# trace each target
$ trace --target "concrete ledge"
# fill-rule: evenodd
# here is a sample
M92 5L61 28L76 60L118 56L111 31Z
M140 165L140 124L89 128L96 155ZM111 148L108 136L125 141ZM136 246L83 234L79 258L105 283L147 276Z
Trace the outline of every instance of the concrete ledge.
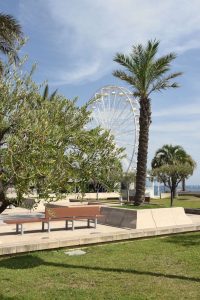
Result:
M200 215L200 208L195 208L197 209L192 208L194 209L190 208L185 208L185 212L189 214L195 214Z
M104 216L100 221L100 223L121 228L144 229L156 229L156 228L173 226L182 225L191 225L192 221L185 213L184 209L181 207L164 208L146 209L135 210L133 209L114 208L108 207L102 207L101 212Z
M9 245L5 246L1 245L0 248L0 255L8 255L20 253L36 251L53 249L87 245L104 243L113 242L117 242L125 240L131 240L141 238L151 237L181 233L200 231L200 224L193 225L159 228L155 229L131 230L125 230L122 232L115 232L107 234L101 234L97 236L83 236L80 238L60 239L62 240L55 239L55 238L48 241L31 243L17 244Z
M121 228L130 228L134 229L136 228L137 212L136 210L119 208L106 207L102 207L101 210L101 212L103 216L99 221L100 224L104 224Z

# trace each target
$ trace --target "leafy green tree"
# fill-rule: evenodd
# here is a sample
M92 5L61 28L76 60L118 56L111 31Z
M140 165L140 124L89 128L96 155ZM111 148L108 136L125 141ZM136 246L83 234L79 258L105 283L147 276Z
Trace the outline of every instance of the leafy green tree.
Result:
M20 205L23 201L24 197L31 192L31 187L36 187L39 198L49 199L53 191L57 199L61 196L59 191L64 190L69 192L74 190L75 185L77 182L82 185L90 178L107 183L109 179L109 174L105 172L108 168L112 169L114 161L119 153L111 137L106 133L101 133L100 129L89 131L84 128L89 121L90 115L88 108L88 103L81 107L76 106L76 100L71 101L57 94L50 98L40 94L40 89L32 80L30 75L19 76L18 69L14 68L11 73L10 68L5 69L0 84L0 212L4 211L9 204ZM14 187L17 196L12 199L8 198L7 194L10 187ZM104 160L108 163L104 169L101 165ZM101 146L101 150L97 149Z
M44 99L49 99L50 102L54 97L55 97L57 93L57 89L51 94L49 96L49 86L50 85L46 84L43 92L43 95L42 95Z
M171 206L173 201L173 200L176 195L176 189L178 185L181 181L185 181L190 175L192 175L196 165L195 161L192 158L181 146L177 145L173 146L174 145L164 145L163 147L157 150L151 164L152 168L152 174L156 177L158 181L163 183L166 187L170 188L171 194Z
M183 179L187 178L193 174L193 167L186 162L186 163L175 164L173 165L167 164L163 164L163 165L152 170L152 176L154 176L158 182L164 183L164 185L170 189L171 199L171 206L173 206L173 201L175 194L176 189L178 185Z
M194 170L195 169L197 165L195 161L194 161L190 155L187 155L185 159L185 163L186 161L190 167ZM182 183L182 190L185 191L186 187L185 188L185 184L187 177L185 178L183 178Z
M0 13L0 52L3 54L13 58L15 62L18 60L17 49L23 38L23 33L20 25L16 19L10 15ZM0 73L2 73L3 69L3 65L1 60L0 62Z
M188 153L179 145L175 145L175 146L166 144L161 148L157 150L151 164L153 170L154 169L158 168L164 165L178 165L187 163L190 166L193 171L196 167L196 163ZM186 173L186 177L182 179L182 185L185 185L185 178L186 180L188 176ZM173 192L173 198L176 194L176 188Z
M151 101L150 97L153 92L158 92L170 88L177 88L179 84L171 81L182 73L169 73L171 67L171 63L176 57L175 53L170 53L159 58L155 58L158 52L159 42L155 40L153 41L148 41L147 45L144 46L140 44L132 47L132 51L128 56L121 53L117 53L114 60L125 68L128 71L118 70L113 72L113 75L130 84L133 89L133 95L139 98L140 110L139 124L140 128L138 153L137 162L136 187L135 205L139 205L144 201L145 195L145 185L147 169L148 142L149 138L149 129L151 122Z
M93 184L97 193L97 200L98 198L99 186L104 187L107 191L111 191L115 189L115 185L119 182L122 172L121 159L123 156L123 148L116 148L116 146L113 137L109 131L102 130L100 127L98 127L84 132L84 143L81 139L77 145L75 160L78 166L77 171L80 175L79 176L80 179L77 185L82 193L84 193L89 182Z
M163 145L162 148L158 149L156 152L151 164L152 168L154 168L162 166L164 164L169 164L171 165L176 164L181 162L185 162L186 158L187 160L188 155L182 146L176 145L175 146L165 144L167 145Z

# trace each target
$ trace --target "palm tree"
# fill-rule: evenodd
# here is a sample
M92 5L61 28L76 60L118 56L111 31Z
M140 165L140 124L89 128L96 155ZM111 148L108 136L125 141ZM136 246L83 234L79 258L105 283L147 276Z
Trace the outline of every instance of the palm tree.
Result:
M165 165L176 166L174 165L186 164L190 166L193 171L196 167L196 163L192 158L181 146L177 145L173 146L174 145L168 145L166 144L161 148L157 150L151 164L152 169L160 168L161 167ZM185 187L185 177L182 181L183 190ZM174 197L176 193L176 188L173 192L173 197Z
M170 88L177 88L179 84L170 81L183 73L179 72L175 73L169 73L171 65L171 62L177 57L173 52L159 58L156 58L160 41L155 40L153 41L148 41L146 47L140 44L132 47L132 51L128 56L121 53L117 53L113 60L126 68L126 72L122 70L117 70L113 72L113 75L117 77L131 85L133 89L133 95L139 98L140 110L139 124L140 128L137 164L136 184L135 205L139 205L144 201L145 195L145 186L147 167L148 144L149 136L149 129L151 122L151 102L150 95L154 92L158 92Z
M23 38L23 35L22 30L20 25L16 19L10 15L0 13L0 52L3 54L11 56L14 59L15 63L18 59L17 51L16 50L18 45ZM3 65L1 61L0 62L0 73L2 73L3 69Z
M165 144L167 145L163 145L163 147L157 150L153 159L151 163L151 167L154 168L160 167L165 164L170 165L178 164L181 162L185 162L189 155L186 152L181 146L177 145L173 146L174 145L169 145Z

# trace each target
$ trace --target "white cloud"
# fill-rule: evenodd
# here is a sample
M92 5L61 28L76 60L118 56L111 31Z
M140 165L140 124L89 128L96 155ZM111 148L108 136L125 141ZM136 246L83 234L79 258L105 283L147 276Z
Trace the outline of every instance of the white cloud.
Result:
M193 132L197 133L197 135L200 139L200 132L199 134L200 126L200 120L196 121L192 121L194 120L190 121L174 121L162 122L158 124L152 124L151 128L153 132L161 132L170 134L173 133L178 134L182 133L182 134L186 135L189 133ZM197 131L198 129L198 133Z
M73 0L73 2L69 0L49 0L45 2L41 0L36 1L30 0L29 1L21 0L21 15L24 16L24 23L33 22L42 26L41 17L41 11L48 16L47 22L54 25L52 32L48 32L48 38L56 39L55 50L59 52L60 58L64 62L70 59L71 63L68 72L64 71L59 64L56 74L56 80L62 84L74 83L87 80L94 80L98 74L98 78L100 78L113 68L112 57L118 51L127 51L133 43L144 42L148 39L157 38L162 39L161 51L175 50L181 52L200 47L197 28L200 28L200 0L168 0L164 1L152 0L122 0ZM77 75L71 76L74 71ZM76 61L75 66L72 61ZM51 79L55 79L53 75ZM54 64L56 66L56 60Z
M200 102L195 102L195 101L190 104L184 105L174 106L170 108L157 111L153 111L153 116L154 118L161 117L171 117L186 116L184 117L191 116L200 115Z
M75 82L77 83L81 81L85 78L86 79L91 76L93 76L93 79L98 79L98 75L99 63L97 62L95 63L94 61L93 65L82 64L82 65L77 67L77 66L72 70L68 72L60 69L58 81L55 81L55 80L51 82L51 85L56 85L69 84L73 82ZM94 76L95 73L95 78Z

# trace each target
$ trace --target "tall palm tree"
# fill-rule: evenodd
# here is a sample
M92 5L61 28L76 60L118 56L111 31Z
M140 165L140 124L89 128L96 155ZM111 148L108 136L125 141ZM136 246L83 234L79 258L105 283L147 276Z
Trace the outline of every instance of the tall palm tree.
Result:
M149 136L149 129L151 122L151 102L150 95L154 92L156 92L170 88L177 88L179 84L170 81L183 73L179 72L175 73L169 73L171 65L171 62L177 57L173 52L159 58L156 58L160 41L155 40L153 41L148 41L147 45L144 46L140 44L132 47L132 51L128 56L121 53L117 53L113 60L126 68L126 72L122 70L117 70L113 72L113 75L117 77L131 85L133 89L133 95L139 98L140 110L139 124L140 128L137 163L136 186L135 205L139 205L144 201L145 193L145 186L147 167L148 144Z
M18 60L18 57L16 49L19 42L21 41L23 37L23 33L20 25L16 19L10 15L0 13L0 52L3 54L7 55L12 56L15 62ZM3 69L3 65L0 59L0 73L2 73Z
M192 158L181 146L177 145L173 146L174 145L163 145L163 147L157 150L151 164L152 169L158 168L163 166L166 165L171 165L188 164L192 169L193 171L196 167L196 163ZM183 191L185 188L185 177L182 182ZM175 196L176 192L175 190L173 196Z

